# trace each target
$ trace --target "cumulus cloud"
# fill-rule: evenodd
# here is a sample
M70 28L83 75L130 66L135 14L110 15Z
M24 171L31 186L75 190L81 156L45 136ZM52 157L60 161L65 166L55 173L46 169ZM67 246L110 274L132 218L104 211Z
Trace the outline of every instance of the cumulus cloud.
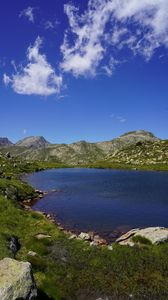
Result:
M119 60L119 56L121 51L126 48L134 55L142 55L147 61L151 58L157 48L161 46L168 47L168 0L89 0L87 9L84 13L80 14L78 8L71 4L66 4L65 9L69 22L69 27L64 36L64 41L61 47L61 51L63 55L63 60L60 66L64 72L70 72L76 76L82 75L86 76L88 75L95 76L99 68L106 70L107 74L111 75L116 64L110 62ZM104 58L106 58L106 62L104 66Z
M19 17L22 17L23 16L27 18L30 22L34 23L34 9L36 9L30 6L28 7L22 11L21 12L19 15Z
M14 91L19 94L48 96L57 93L59 93L62 85L62 76L55 73L55 71L50 64L49 64L45 55L40 53L40 48L43 40L39 37L35 41L34 45L29 47L27 51L27 62L26 66L21 65L17 68L15 64L15 73L10 76L4 74L3 79L5 85L11 85Z

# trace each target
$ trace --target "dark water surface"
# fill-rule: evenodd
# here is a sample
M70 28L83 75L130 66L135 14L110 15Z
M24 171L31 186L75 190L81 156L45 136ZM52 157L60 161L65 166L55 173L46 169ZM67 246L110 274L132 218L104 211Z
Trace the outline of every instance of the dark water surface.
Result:
M93 230L99 232L110 232L115 229L121 228L155 226L168 226L168 172L136 171L85 169L52 169L28 175L24 179L37 189L48 191L59 188L59 192L54 192L50 193L42 199L37 202L33 207L34 210L40 210L49 213L54 214L59 221L66 227L79 229L81 231Z

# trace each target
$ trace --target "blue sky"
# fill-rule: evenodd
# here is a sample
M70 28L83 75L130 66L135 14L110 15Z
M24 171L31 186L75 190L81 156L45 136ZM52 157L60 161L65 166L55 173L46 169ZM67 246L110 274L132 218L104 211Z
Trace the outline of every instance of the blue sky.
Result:
M168 0L126 0L91 0L87 1L39 0L30 1L24 0L11 1L7 0L2 0L0 4L0 36L1 40L0 47L0 136L7 136L13 141L32 135L42 135L51 142L60 143L68 143L79 140L96 141L109 140L128 131L143 129L151 131L161 138L167 138L168 119Z

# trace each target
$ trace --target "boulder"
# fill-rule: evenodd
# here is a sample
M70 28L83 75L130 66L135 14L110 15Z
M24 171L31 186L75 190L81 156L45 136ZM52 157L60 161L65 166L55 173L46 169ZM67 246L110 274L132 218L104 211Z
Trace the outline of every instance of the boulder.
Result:
M0 261L0 299L3 300L13 300L20 299L31 300L36 299L37 295L37 291L31 270L31 264L27 262L20 262L10 258L4 258L4 259Z
M168 241L168 228L160 227L147 227L149 228L139 229L134 229L123 235L118 239L115 241L117 242L121 245L128 245L133 246L134 244L134 240L133 242L132 237L140 236L147 239L153 244L158 244L163 243Z

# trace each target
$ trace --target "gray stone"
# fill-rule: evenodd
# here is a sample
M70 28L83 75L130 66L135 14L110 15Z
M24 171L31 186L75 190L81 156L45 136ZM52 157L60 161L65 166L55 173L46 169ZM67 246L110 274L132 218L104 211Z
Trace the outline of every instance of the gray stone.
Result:
M37 295L37 291L34 280L32 274L31 268L31 264L27 262L20 262L10 258L4 258L4 259L0 261L0 299L3 300L13 300L20 299L31 300L36 299Z

